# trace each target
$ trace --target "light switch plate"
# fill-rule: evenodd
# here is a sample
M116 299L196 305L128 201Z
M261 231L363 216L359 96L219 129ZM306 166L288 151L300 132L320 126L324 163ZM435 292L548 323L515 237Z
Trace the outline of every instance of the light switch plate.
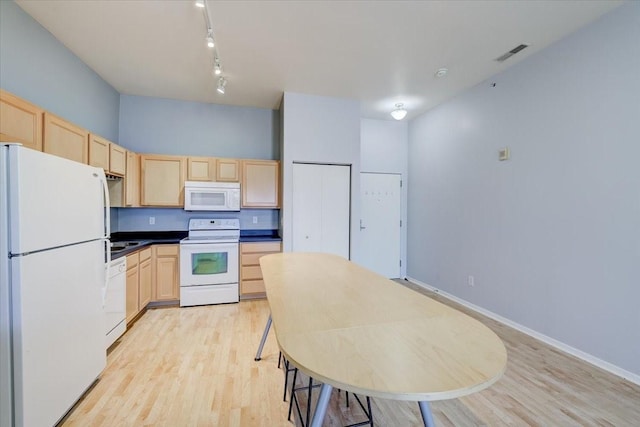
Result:
M509 147L505 147L499 150L499 160L502 161L509 160L510 158L510 152Z

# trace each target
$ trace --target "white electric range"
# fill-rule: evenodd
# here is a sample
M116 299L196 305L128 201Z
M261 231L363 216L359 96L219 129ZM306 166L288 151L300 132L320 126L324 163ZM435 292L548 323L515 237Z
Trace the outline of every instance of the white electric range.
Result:
M225 303L234 303L239 301L239 291L238 287L239 277L239 244L240 228L238 219L190 219L188 237L180 241L180 307Z

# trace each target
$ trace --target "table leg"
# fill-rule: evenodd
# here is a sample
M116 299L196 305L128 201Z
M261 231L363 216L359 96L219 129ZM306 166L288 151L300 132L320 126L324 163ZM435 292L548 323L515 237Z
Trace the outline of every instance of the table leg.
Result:
M317 404L310 427L321 427L324 419L333 387L325 383L323 383L321 387L320 393Z
M261 341L254 360L256 361L260 361L261 359L261 354L266 340L272 323L272 318L270 314L269 317L265 326L265 327Z
M419 405L424 424L425 427L435 427L435 425L433 417L430 408L429 403L426 401L419 401Z

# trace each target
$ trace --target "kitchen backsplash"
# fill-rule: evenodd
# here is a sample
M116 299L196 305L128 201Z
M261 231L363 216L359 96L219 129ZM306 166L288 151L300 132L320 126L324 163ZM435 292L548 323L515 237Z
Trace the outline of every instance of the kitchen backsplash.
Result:
M280 211L275 209L244 209L239 212L188 212L178 208L111 208L112 232L143 231L171 231L188 230L188 219L193 218L239 218L241 229L278 229Z

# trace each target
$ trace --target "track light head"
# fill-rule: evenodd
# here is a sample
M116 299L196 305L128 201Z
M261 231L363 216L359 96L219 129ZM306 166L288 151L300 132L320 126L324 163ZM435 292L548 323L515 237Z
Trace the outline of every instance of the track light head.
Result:
M213 36L213 33L210 29L206 38L207 45L209 48L213 48L215 45L215 44Z
M205 0L196 0L195 2L195 6L199 8L205 8Z
M218 76L219 75L222 73L222 68L219 57L218 58L217 53L214 58L214 67L213 71L214 75Z
M390 113L392 117L396 120L401 120L407 115L407 111L408 110L404 109L404 103L398 103L394 105L396 108Z
M218 79L217 92L219 92L221 94L225 94L225 87L227 82L225 78L224 77L220 77L219 81Z

